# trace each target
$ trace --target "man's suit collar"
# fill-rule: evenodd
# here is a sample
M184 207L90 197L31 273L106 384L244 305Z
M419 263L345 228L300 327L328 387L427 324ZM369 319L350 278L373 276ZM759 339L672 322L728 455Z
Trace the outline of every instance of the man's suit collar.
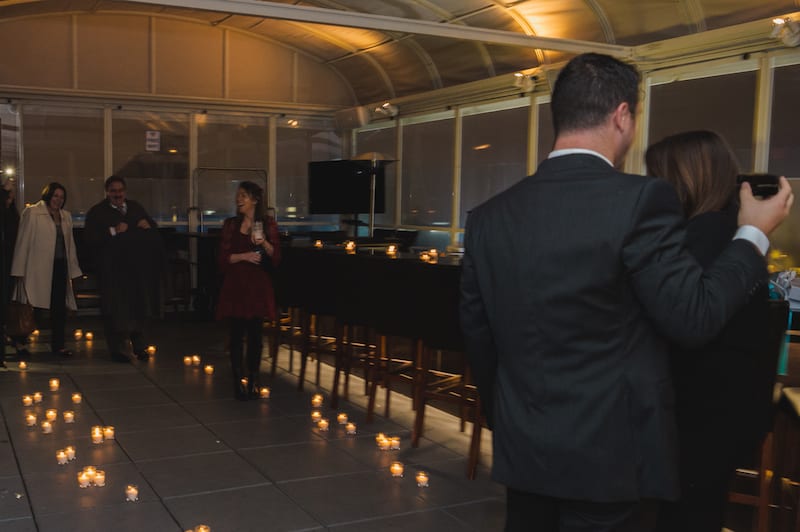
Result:
M604 155L596 151L585 148L569 148L565 149L553 150L548 156L548 159L565 156L579 154L590 155L599 158L613 168L614 164Z

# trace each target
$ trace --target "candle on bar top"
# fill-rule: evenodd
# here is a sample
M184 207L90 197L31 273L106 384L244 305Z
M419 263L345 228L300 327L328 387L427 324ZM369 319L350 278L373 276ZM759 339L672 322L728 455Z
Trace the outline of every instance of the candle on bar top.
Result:
M322 413L316 410L311 412L311 418L312 422L317 423L322 419Z
M41 422L41 429L44 434L48 434L52 433L52 423L46 420Z
M115 439L115 430L114 426L104 426L103 429L103 435L104 439L108 440L112 440Z
M386 255L390 257L395 257L397 254L397 247L395 244L391 244L387 247L386 251Z
M428 262L434 264L438 262L439 253L438 253L437 249L433 248L428 251L429 257L429 258Z
M83 337L83 333L82 329L75 329L73 335L73 336L76 341L81 339Z
M269 387L261 387L259 390L259 394L261 398L265 398L266 399L270 397L271 392Z
M195 366L199 366L201 363L201 358L199 355L195 354L196 355L192 355L192 365Z
M22 400L24 406L31 406L33 403L33 397L30 395L23 395Z
M188 355L187 355L183 357L183 362L185 366L191 366L193 361L192 360L192 356Z
M133 502L138 501L138 489L136 485L127 485L125 489L126 501Z
M74 411L73 411L68 410L63 412L63 418L65 423L74 423L75 417Z
M322 418L324 419L320 419L317 425L320 431L328 431L329 429L329 420L326 418Z
M429 262L431 258L429 253L427 252L421 252L419 256L420 260L423 262Z
M401 462L396 461L391 463L390 467L390 471L393 477L403 477L404 467Z
M22 370L26 370L28 366L26 361L19 361L18 366L19 369Z
M103 442L103 434L102 427L98 426L93 426L91 429L91 438L93 444L99 444Z
M156 346L152 345L150 345L144 350L148 353L147 354L151 356L156 354L157 350Z
M84 338L89 342L91 342L93 339L93 333L90 331L85 333Z
M64 465L68 462L68 458L66 453L63 449L59 449L56 453L57 463L59 465Z
M352 422L348 422L346 425L346 434L351 435L355 435L357 432L357 428L356 424Z
M348 421L348 416L346 413L342 412L337 415L337 422L341 425L346 425Z
M389 438L391 451L392 450L399 450L400 448L400 437L398 436L393 436Z
M67 459L70 461L74 460L76 456L76 452L74 447L72 446L68 446L64 449Z
M60 387L60 379L56 378L51 378L49 381L49 387L50 391L58 391Z
M324 245L322 241L320 240L315 240L314 244L314 248L318 249L322 249Z
M36 414L30 413L26 415L26 422L27 426L31 427L36 425L37 422L37 418Z
M378 442L378 446L381 451L386 451L390 450L391 446L391 442L389 438L385 438L379 441Z
M418 487L429 487L429 476L427 472L423 471L418 471L416 474L415 479L417 483Z
M355 254L356 250L356 245L354 241L350 240L349 240L345 242L345 247L344 245L347 254Z
M75 404L80 404L82 401L82 396L81 394L76 392L72 394L72 402Z
M42 399L42 393L40 392L35 392L33 395L33 402L36 403L41 403Z
M55 409L47 409L45 415L46 419L51 422L54 422L57 418L57 410Z
M312 397L311 402L311 406L315 408L322 406L323 402L323 396L320 394L314 394Z
M212 375L214 372L214 366L212 365L205 365L204 370L204 372L208 375Z
M91 485L91 481L85 471L80 471L82 472L77 473L77 477L80 489L81 488L87 488Z
M104 487L105 485L106 479L106 475L104 470L97 470L93 481L96 487Z

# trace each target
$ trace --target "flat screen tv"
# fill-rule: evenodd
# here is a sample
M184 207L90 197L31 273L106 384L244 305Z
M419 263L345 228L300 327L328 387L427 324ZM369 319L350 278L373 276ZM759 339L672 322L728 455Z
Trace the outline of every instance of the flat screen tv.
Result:
M334 161L309 162L309 176L308 189L310 214L364 214L370 212L370 184L372 168L372 162L364 160L334 160ZM384 166L380 162L375 169L376 178L375 207L375 213L385 213L385 189Z

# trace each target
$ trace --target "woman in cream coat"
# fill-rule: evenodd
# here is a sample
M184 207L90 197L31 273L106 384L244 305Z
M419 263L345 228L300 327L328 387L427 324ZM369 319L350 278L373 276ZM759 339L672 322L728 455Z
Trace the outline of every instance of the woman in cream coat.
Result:
M76 310L76 303L71 284L71 280L82 275L77 259L72 230L72 221L70 213L62 208L66 202L66 191L63 185L53 182L43 188L41 201L25 209L22 214L10 275L20 278L15 291L18 300L26 299L35 309L49 309L52 327L51 346L53 353L67 355L72 353L64 348L64 332L66 317L66 309Z

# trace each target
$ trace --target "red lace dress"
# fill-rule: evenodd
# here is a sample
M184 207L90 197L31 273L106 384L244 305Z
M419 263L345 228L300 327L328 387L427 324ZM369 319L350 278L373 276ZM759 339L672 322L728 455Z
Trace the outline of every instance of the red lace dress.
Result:
M271 265L254 264L244 261L231 264L229 260L232 254L249 252L256 249L250 240L250 236L240 232L241 221L238 217L226 219L222 230L218 261L219 271L224 275L220 290L216 312L217 319L232 318L259 318L274 319L276 315L276 307L271 272L279 264L280 258L279 237L277 225L272 217L264 217L264 237L275 247L272 258L264 255L263 260L271 260Z

